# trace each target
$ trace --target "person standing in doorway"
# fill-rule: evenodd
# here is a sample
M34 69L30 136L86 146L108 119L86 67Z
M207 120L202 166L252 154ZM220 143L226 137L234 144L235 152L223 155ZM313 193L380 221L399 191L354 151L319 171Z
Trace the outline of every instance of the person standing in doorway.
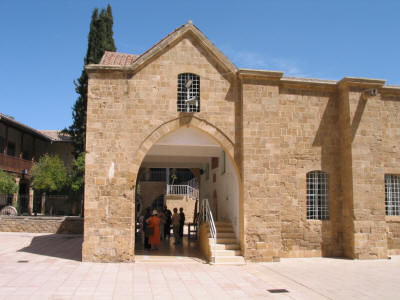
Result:
M178 245L181 243L181 239L179 234L180 224L180 217L178 213L178 209L176 208L173 209L174 212L172 216L172 221L173 229L175 240L174 244L177 245Z
M183 211L183 210L182 206L179 210L180 211L179 215L180 217L180 221L179 234L181 239L183 238L184 228L185 219L185 215Z
M170 238L170 230L172 222L172 215L171 210L168 209L167 206L164 206L164 213L166 216L166 222L164 226L164 233L165 239L168 235L168 238Z
M148 227L148 225L147 221L151 216L151 209L149 206L146 210L144 217L143 228L145 236L144 237L144 249L150 249L151 247L151 245L149 243L149 237L150 235L147 229Z
M158 250L158 246L160 245L160 233L159 229L160 219L157 215L157 210L153 210L152 216L147 220L148 227L153 228L153 235L152 233L149 237L149 241L152 250Z

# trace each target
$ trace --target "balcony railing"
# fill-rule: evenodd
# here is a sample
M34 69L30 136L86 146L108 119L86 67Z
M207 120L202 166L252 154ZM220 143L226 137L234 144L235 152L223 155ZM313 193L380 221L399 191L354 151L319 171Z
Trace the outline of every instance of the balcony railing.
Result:
M184 195L189 197L195 200L198 199L199 199L199 190L188 185L167 185L167 190L166 194L169 195Z
M0 156L0 169L1 169L17 173L22 173L24 169L27 169L29 175L33 164L33 162L29 160L25 160L20 158L11 156L3 153L1 153Z

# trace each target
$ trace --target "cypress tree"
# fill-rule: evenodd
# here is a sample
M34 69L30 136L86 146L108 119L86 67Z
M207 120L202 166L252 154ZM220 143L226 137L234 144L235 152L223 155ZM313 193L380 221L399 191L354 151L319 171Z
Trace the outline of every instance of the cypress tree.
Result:
M84 64L95 64L99 63L105 51L116 51L116 49L113 38L113 19L111 6L109 4L106 10L102 8L99 14L97 7L93 12L90 25L90 29L88 37L88 46L86 55L84 59ZM73 153L76 158L85 151L86 125L87 97L88 81L88 77L85 70L83 69L80 77L74 83L78 98L73 107L73 124L63 131L71 135L73 143L74 149Z

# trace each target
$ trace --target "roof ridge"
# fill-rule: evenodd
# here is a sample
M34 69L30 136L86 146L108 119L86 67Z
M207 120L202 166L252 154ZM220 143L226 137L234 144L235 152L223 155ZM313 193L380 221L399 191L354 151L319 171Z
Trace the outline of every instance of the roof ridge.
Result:
M169 37L171 36L182 28L188 24L186 23L177 28L161 39L155 44L150 48L148 49L140 55L139 56L137 59L141 58L143 56L147 53L151 51L151 50L155 48L165 40Z

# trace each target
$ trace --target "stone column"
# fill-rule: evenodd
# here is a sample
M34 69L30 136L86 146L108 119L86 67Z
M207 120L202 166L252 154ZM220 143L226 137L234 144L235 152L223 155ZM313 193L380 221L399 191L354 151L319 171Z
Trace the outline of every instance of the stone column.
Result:
M354 212L353 191L352 148L351 146L352 140L349 99L349 90L347 86L340 83L339 88L338 108L339 106L339 128L341 140L340 143L340 161L341 163L340 174L342 190L342 232L344 256L350 258L354 258Z
M387 240L385 214L384 181L385 168L381 158L383 151L385 128L380 117L377 117L377 110L382 103L378 95L372 96L364 93L373 88L379 89L385 82L381 80L356 78L344 78L339 83L339 126L341 130L341 171L343 198L343 247L345 256L354 259L387 259Z
M18 201L19 189L20 178L18 177L15 178L15 183L17 184L18 188L16 192L16 193L13 194L13 199L12 206L16 207Z
M243 118L243 157L244 155L242 180L245 187L243 216L244 220L244 230L242 248L245 258L252 261L276 261L280 259L282 243L281 214L281 202L286 196L281 186L280 162L286 158L287 149L282 148L280 124L281 124L279 97L279 82L282 72L267 72L264 77L255 78L250 74L241 74L242 84ZM282 207L285 211L288 207ZM262 133L263 139L259 138ZM259 213L262 207L262 214Z
M28 207L28 214L31 215L32 215L33 207L33 197L34 193L33 188L30 184L29 188L29 192Z
M46 192L42 193L41 200L41 214L45 215L45 205L46 193L44 193Z

